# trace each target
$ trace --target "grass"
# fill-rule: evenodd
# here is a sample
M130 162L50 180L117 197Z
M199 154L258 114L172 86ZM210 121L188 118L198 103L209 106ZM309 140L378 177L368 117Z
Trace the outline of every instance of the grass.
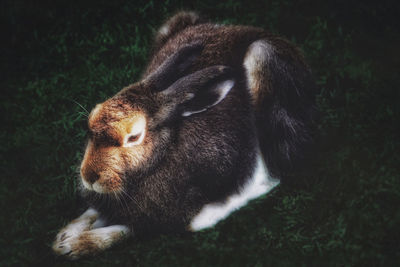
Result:
M4 38L1 51L1 106L2 124L0 154L1 163L0 208L1 213L0 266L108 266L112 265L177 266L396 266L400 260L400 174L399 169L400 133L399 82L400 60L400 24L396 15L400 11L399 4L349 1L334 1L324 2L303 0L292 3L288 1L196 1L84 1L72 4L68 1L3 1L1 11ZM181 9L197 10L216 22L255 25L282 34L302 48L314 72L319 88L317 100L321 115L319 126L319 150L312 173L304 183L294 186L281 186L269 195L256 200L213 228L193 234L165 235L143 240L130 240L94 257L72 262L53 256L50 248L53 238L60 227L79 214L79 200L76 190L76 174L85 141L86 112L127 85L137 80L146 63L153 33L166 17Z

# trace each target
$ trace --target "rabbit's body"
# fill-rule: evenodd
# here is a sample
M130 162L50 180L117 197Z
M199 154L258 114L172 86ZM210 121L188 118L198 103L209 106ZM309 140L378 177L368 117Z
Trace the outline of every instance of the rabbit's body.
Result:
M315 112L315 86L311 71L306 63L300 50L283 38L269 33L261 28L203 23L198 24L200 19L193 13L178 13L163 26L156 37L155 52L145 72L144 77L153 71L170 55L186 44L196 42L204 43L204 49L191 70L195 70L214 65L223 65L233 67L237 72L238 80L247 83L241 88L250 93L252 101L261 150L269 169L276 177L289 176L292 169L296 169L309 149L313 124L313 116ZM174 30L174 26L181 31Z
M305 86L310 82L309 71L297 49L281 38L275 37L258 28L241 26L226 26L204 23L193 13L180 13L168 21L160 30L156 38L153 55L141 82L127 87L92 111L88 121L91 135L81 167L82 181L82 195L92 209L83 215L60 232L53 247L58 254L67 254L72 258L102 250L122 238L119 233L141 235L188 230L199 230L213 225L249 200L264 194L278 184L278 180L272 179L264 163L264 159L276 178L285 178L285 173L295 166L309 140L312 110L312 95Z

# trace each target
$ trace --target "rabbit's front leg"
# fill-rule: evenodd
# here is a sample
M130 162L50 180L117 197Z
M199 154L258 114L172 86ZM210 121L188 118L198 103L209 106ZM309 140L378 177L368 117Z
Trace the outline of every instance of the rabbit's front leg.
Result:
M56 254L65 256L71 259L76 259L84 255L94 254L108 248L112 245L128 236L130 232L129 227L122 225L113 225L104 227L105 223L103 220L99 219L99 215L97 211L91 208L90 208L76 219L72 221L57 234L55 242L53 244L53 249Z

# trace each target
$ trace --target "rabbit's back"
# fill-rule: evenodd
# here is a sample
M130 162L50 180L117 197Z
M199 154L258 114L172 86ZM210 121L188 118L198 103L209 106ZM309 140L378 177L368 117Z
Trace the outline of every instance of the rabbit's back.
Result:
M192 43L198 43L203 44L204 48L195 65L190 71L198 70L213 65L223 65L238 68L242 68L244 58L247 50L251 43L262 38L266 38L269 34L261 28L246 26L224 25L207 23L190 26L170 37L160 49L154 53L146 70L144 73L144 77L153 71L172 54L179 50L183 46Z

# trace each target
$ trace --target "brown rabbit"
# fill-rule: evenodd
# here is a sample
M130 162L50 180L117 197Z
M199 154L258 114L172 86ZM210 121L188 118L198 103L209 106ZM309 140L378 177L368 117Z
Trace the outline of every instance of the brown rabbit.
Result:
M88 123L90 136L81 166L81 194L88 204L89 209L59 232L53 246L55 252L73 259L103 250L126 237L187 230L196 231L212 226L249 201L269 191L280 182L290 182L292 172L300 165L311 140L314 104L313 83L310 72L299 51L285 40L255 27L221 25L203 23L195 13L182 12L169 19L160 29L156 36L152 57L141 81L123 89L116 95L95 107L90 114Z

